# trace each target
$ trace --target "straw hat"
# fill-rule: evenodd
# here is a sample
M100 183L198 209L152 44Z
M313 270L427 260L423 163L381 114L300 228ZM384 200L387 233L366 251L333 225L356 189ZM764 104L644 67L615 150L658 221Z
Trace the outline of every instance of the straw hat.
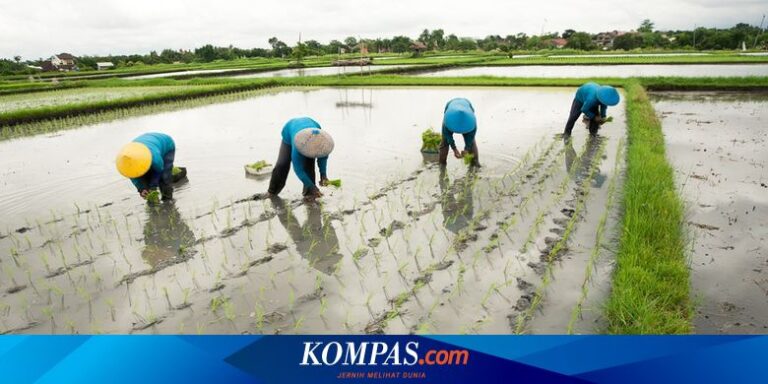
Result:
M294 144L299 152L303 155L310 158L321 158L326 157L334 150L334 142L330 134L318 128L306 128L299 131L294 138Z

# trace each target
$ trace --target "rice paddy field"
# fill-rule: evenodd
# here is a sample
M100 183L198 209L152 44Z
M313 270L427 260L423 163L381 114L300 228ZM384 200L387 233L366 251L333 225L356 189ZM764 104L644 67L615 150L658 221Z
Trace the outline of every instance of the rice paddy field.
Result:
M0 113L45 107L87 103L130 98L136 98L189 89L189 86L141 86L137 87L95 87L68 89L31 93L0 95Z
M648 77L580 66L561 79L543 67L530 77L502 73L506 66L450 69L425 76L327 73L327 68L267 78L224 77L186 80L80 80L58 88L6 86L0 103L0 333L225 333L477 334L688 333L760 333L765 327L765 230L762 218L766 158L764 123L766 75L760 71L765 64L726 64L758 70L748 78L695 66L694 77L648 68ZM337 146L328 163L329 178L342 180L340 187L322 187L324 196L313 204L302 200L300 183L291 175L279 199L265 196L270 173L254 176L244 173L245 164L276 161L282 124L296 116L311 116L333 135ZM177 143L176 164L188 168L188 178L176 185L175 201L150 207L114 168L115 151L143 132L169 133ZM422 133L429 128L440 131L444 104L454 97L470 98L478 114L479 168L450 157L445 168L437 164L436 154L420 152ZM621 87L622 102L607 112L613 119L592 138L580 122L569 139L561 135L577 85L600 74L599 81ZM478 56L422 57L421 62L478 60ZM379 62L404 67L403 57Z

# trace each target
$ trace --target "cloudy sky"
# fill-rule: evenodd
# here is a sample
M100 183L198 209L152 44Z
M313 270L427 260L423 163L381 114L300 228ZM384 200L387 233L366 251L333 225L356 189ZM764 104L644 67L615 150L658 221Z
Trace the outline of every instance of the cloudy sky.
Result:
M141 53L168 48L194 48L207 43L243 47L266 47L268 38L274 35L292 45L302 32L303 39L315 39L324 42L349 36L364 37L381 37L402 34L415 38L424 28L440 28L460 36L481 37L490 34L504 35L517 33L538 34L542 31L560 31L569 28L591 32L634 29L645 18L653 19L658 29L691 29L693 25L727 27L742 22L758 25L763 14L768 12L768 0L623 0L601 1L536 0L532 1L504 0L475 0L466 2L427 0L284 0L280 1L212 0L0 0L0 57L9 58L17 54L27 58L47 57L62 50L76 55Z

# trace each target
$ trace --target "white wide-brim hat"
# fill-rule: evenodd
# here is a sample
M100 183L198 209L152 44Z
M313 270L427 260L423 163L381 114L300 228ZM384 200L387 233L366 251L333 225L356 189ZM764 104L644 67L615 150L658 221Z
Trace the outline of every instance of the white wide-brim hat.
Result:
M318 128L306 128L299 131L294 138L294 144L299 153L310 158L321 158L326 157L334 150L334 141L330 134Z

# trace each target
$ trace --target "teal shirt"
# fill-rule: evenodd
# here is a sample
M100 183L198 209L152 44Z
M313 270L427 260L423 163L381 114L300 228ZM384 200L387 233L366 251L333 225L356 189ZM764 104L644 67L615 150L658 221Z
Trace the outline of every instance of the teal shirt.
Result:
M294 144L294 138L298 132L306 128L313 128L322 129L318 122L308 117L302 117L289 120L284 126L281 133L283 142L291 147L291 158L292 166L296 175L302 182L305 187L309 188L315 186L303 166L304 162L307 158L298 151ZM327 178L327 163L328 157L317 158L319 171L321 178Z
M161 177L166 165L163 158L170 152L175 151L175 144L172 138L166 134L158 133L146 133L134 139L133 142L144 144L150 151L152 158L150 169L145 174L138 178L132 178L131 180L138 190L157 188Z
M603 118L606 117L607 110L607 106L599 102L597 96L597 92L600 87L597 83L589 82L578 88L575 97L576 100L582 103L582 107L581 112L591 119L595 117L595 110L599 109L600 114Z
M444 113L453 107L460 106L467 107L474 112L474 108L469 100L465 98L454 98L447 103L444 110ZM477 130L477 126L475 129L467 133L462 135L465 142L465 150L468 152L472 150ZM452 149L456 149L455 141L453 137L453 133L444 125L442 127L442 136L445 143L449 145Z

